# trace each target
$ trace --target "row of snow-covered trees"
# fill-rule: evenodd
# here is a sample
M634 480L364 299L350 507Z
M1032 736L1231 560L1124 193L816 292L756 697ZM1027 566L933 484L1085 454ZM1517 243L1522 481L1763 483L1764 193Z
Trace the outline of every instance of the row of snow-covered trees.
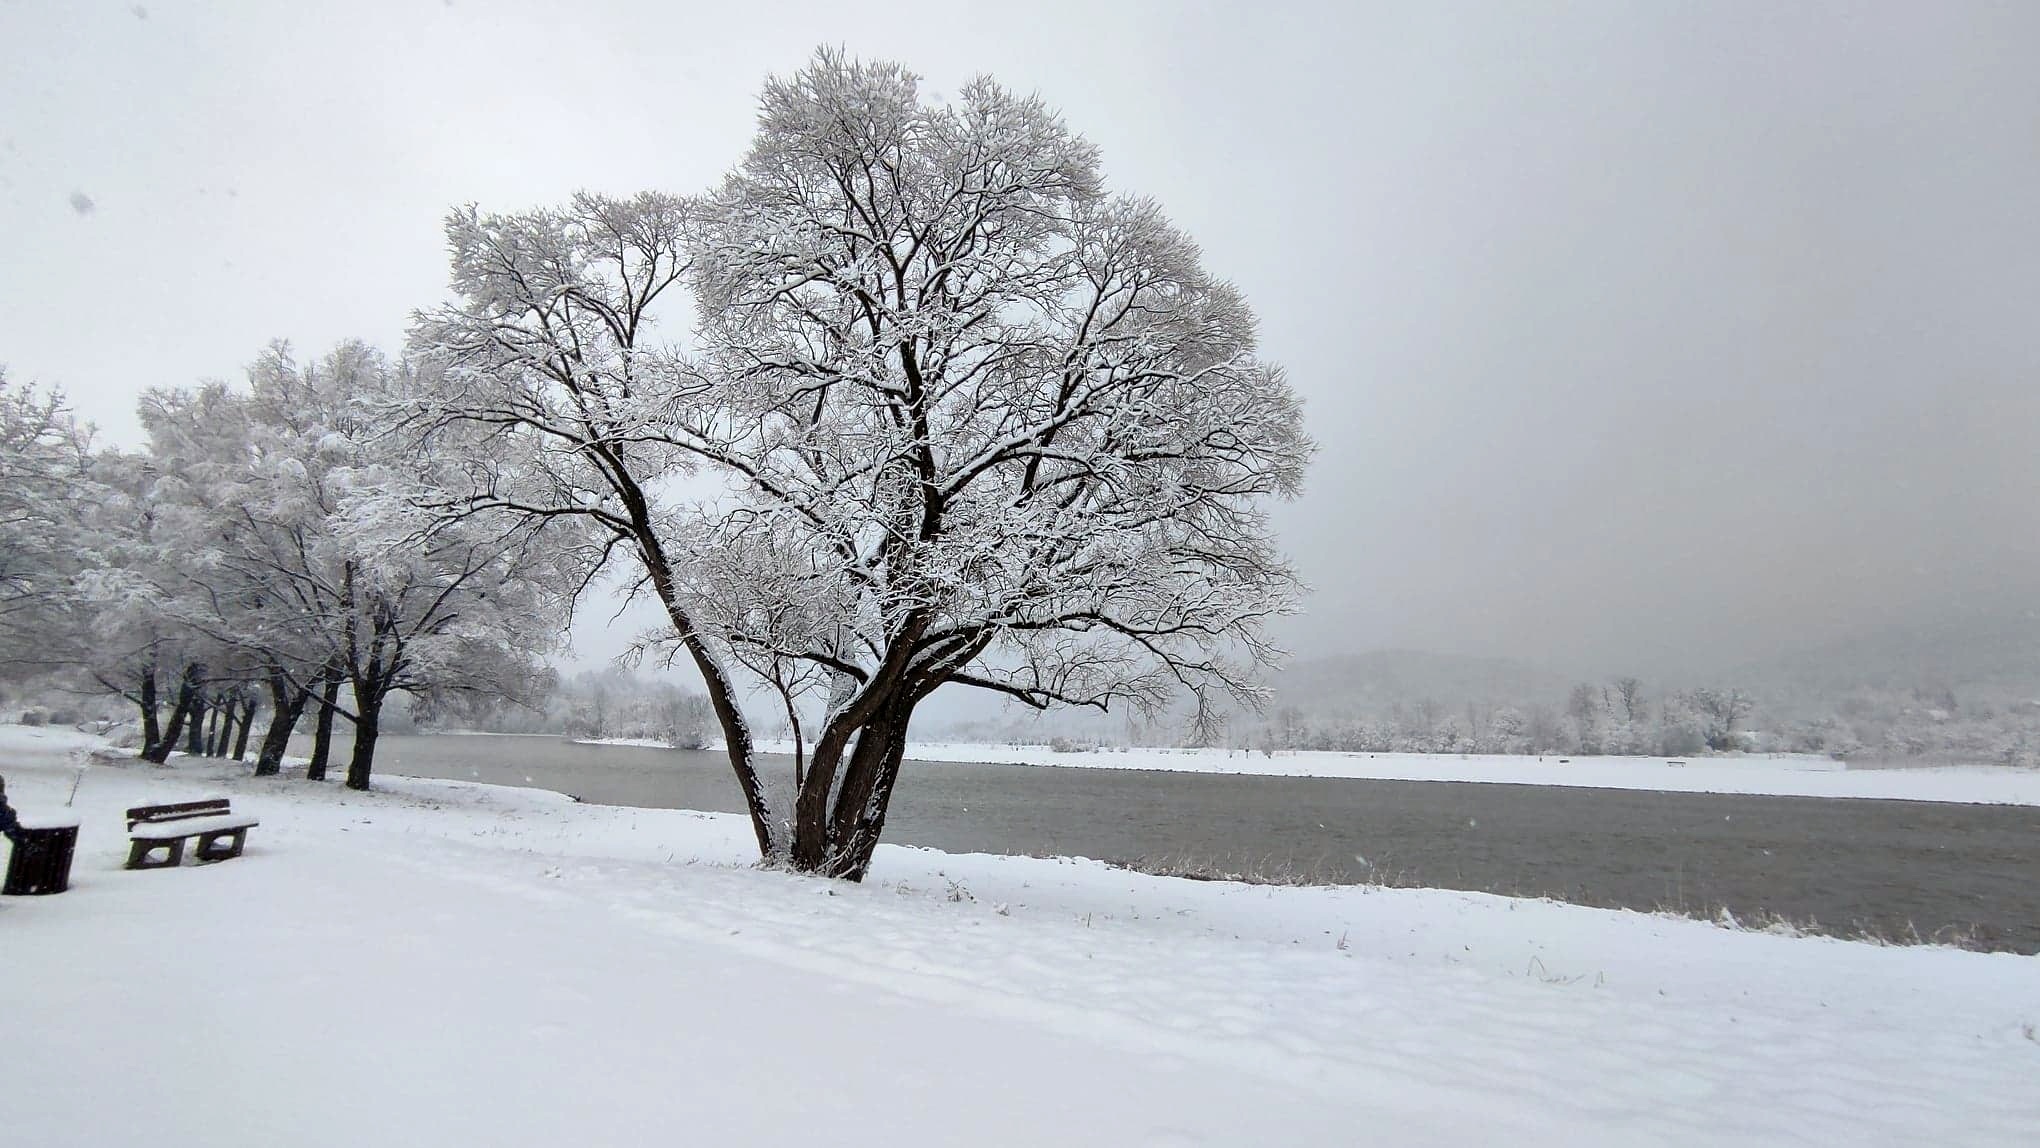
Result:
M404 433L417 385L409 369L362 345L347 345L314 363L300 364L280 345L261 354L241 388L218 384L147 391L138 411L147 438L139 450L97 449L55 395L0 383L0 432L10 448L0 480L0 557L8 594L0 622L0 670L70 689L107 691L134 707L142 757L161 763L176 749L244 759L261 714L255 773L277 773L293 730L309 715L316 734L310 776L324 777L336 719L352 734L346 783L368 786L383 709L394 694L516 694L539 669L536 658L557 642L564 608L541 522L454 520L427 507L459 472L456 444Z
M2005 697L2003 688L1977 690L1978 696L1958 701L1955 691L1945 686L1859 687L1828 696L1791 698L1774 704L1777 720L1763 716L1768 736L1788 746L1858 760L1906 760L1948 764L1991 763L2031 768L2040 765L2040 702L2029 689Z
M1328 718L1291 706L1278 706L1265 720L1230 735L1229 740L1247 748L1332 750L1354 752L1614 755L1686 755L1788 746L1757 745L1747 723L1754 709L1750 694L1736 689L1699 688L1647 696L1641 680L1625 676L1604 684L1576 684L1563 707L1543 703L1447 705L1428 700L1390 705L1385 712L1369 716ZM1225 736L1207 721L1202 737ZM1193 717L1186 737L1199 737L1199 728Z
M1751 693L1738 689L1698 688L1647 694L1638 678L1619 678L1603 685L1576 684L1563 705L1540 702L1450 705L1432 701L1394 704L1377 714L1329 716L1279 704L1260 720L1205 719L1201 728L1194 712L1181 718L1182 742L1191 745L1223 745L1245 749L1298 749L1361 752L1684 756L1729 752L1805 753L1847 758L2040 766L2040 701L1957 703L1952 690L1911 687L1759 704Z
M699 194L579 195L560 207L497 215L464 208L447 220L454 298L417 316L403 363L353 349L310 371L276 357L258 367L252 395L214 388L152 399L149 452L91 462L90 542L64 555L63 649L147 712L195 713L193 697L224 682L254 683L286 718L301 703L352 721L370 754L378 708L391 691L499 690L557 630L555 602L616 566L664 619L640 651L696 669L764 856L801 870L861 879L878 844L916 710L938 687L985 689L1030 706L1163 707L1173 697L1258 699L1267 618L1292 608L1298 583L1272 540L1267 504L1297 492L1312 445L1283 372L1257 355L1255 313L1152 201L1107 191L1097 151L1040 100L980 79L933 103L905 68L823 52L797 74L767 82L754 145L723 181ZM762 777L744 694L759 684L797 745L788 786Z

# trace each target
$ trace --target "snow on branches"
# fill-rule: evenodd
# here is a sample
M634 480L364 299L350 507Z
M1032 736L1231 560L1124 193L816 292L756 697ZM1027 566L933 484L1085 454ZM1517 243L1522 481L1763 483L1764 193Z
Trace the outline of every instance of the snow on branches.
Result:
M1272 658L1261 623L1291 607L1298 585L1268 531L1267 503L1297 492L1310 451L1294 392L1256 352L1254 315L1238 291L1204 271L1197 248L1152 202L1106 193L1097 153L1041 102L979 79L946 106L924 103L911 72L822 52L801 73L769 83L753 150L717 189L695 199L579 197L565 208L504 217L459 211L448 222L458 303L420 318L413 347L434 373L439 425L487 427L501 449L477 474L467 509L583 519L632 556L709 685L765 851L804 868L861 877L877 839L914 707L943 684L988 688L1032 705L1159 705L1181 688L1257 698L1256 670ZM729 696L736 666L828 695L785 840L755 778L743 716ZM650 338L656 304L676 284L692 296L692 344L683 351ZM685 501L674 488L685 473L707 492Z

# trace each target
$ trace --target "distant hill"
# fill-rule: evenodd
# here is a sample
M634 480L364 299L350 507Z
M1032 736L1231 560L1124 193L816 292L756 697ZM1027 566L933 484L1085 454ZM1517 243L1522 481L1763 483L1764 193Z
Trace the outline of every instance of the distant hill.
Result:
M1739 667L1722 676L1725 682L1744 687L1776 706L1829 705L1868 695L1951 694L1960 704L2000 706L2040 700L2040 613L1970 617L1938 623L1898 626Z
M1614 686L1619 672L1579 676L1519 659L1391 650L1298 660L1269 677L1273 698L1263 714L1224 713L1226 743L1374 750L1377 742L1396 751L1508 751L1484 747L1526 744L1570 752L1697 752L1683 747L1707 731L1706 698L1741 697L1745 708L1726 720L1725 730L1748 732L1751 748L1964 761L2040 762L2040 616L2021 614L1896 627L1714 672L1645 679L1633 709ZM1189 735L1186 709L1148 721L1120 713L1062 709L1039 715L978 696L928 713L924 736L970 740L1069 741L1106 744L1171 744Z

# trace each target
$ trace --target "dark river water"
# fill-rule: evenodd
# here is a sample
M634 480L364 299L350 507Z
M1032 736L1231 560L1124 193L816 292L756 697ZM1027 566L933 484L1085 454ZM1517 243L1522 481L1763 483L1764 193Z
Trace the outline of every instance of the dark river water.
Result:
M1550 897L1587 905L1710 913L1724 907L1747 923L1776 915L1832 933L1952 939L1992 949L2040 953L2040 808L1885 801L1717 795L1485 784L1268 777L909 761L888 817L887 840L957 851L1076 856L1162 867L1331 883L1377 882ZM389 736L378 746L378 771L554 789L603 804L741 812L741 798L722 754L581 745L550 737ZM760 766L775 777L791 777L788 759L766 757Z

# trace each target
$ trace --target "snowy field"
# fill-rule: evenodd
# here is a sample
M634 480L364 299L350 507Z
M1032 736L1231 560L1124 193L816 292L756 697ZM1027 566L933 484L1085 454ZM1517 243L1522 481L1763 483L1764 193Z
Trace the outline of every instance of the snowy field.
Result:
M2040 805L2040 771L1994 766L1846 769L1843 763L1814 755L1756 755L1688 758L1514 756L1283 751L1272 755L1240 750L1143 748L1058 752L1041 745L913 743L907 755L915 760L1256 775L1545 785L1680 792L1933 801L1979 804ZM761 752L790 753L790 742L762 741Z
M92 763L76 793L85 826L69 895L0 899L0 1032L7 1036L5 1141L28 1144L197 1143L546 1145L623 1143L911 1145L2034 1144L2040 1132L2040 958L1766 935L1663 917L1431 890L1266 888L1154 878L1081 862L882 849L873 882L858 888L749 868L749 829L732 816L576 804L547 792L390 778L368 795L213 763ZM263 819L241 860L171 871L124 873L123 807L218 794ZM17 809L61 807L91 737L0 725L0 762Z

